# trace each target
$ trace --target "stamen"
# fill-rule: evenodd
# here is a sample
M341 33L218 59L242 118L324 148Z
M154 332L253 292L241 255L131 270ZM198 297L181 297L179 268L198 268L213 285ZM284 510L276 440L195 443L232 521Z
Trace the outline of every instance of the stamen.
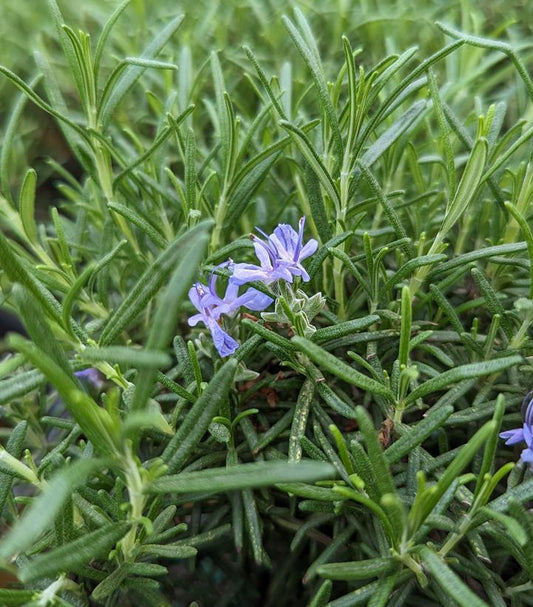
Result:
M305 216L304 216L300 218L299 223L299 228L297 244L294 255L294 261L297 262L299 258L300 253L302 246L303 240L303 236L305 221Z

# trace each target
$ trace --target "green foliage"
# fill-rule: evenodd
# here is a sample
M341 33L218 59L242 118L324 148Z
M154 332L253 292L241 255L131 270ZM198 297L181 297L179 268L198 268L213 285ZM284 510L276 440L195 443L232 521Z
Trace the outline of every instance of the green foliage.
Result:
M533 520L527 504L533 500L531 470L499 438L500 429L521 427L520 402L531 389L533 304L532 163L531 8L518 4L460 2L447 7L447 26L436 3L352 3L194 2L144 1L70 3L48 2L5 6L0 81L4 109L0 110L0 306L21 320L25 335L10 335L0 343L0 566L14 582L0 590L1 605L187 605L193 603L262 606L529 605L533 578ZM320 247L305 264L311 281L296 280L293 294L280 284L252 285L278 298L275 312L224 317L225 328L242 344L232 357L222 361L206 330L186 323L195 310L186 295L194 282L216 272L222 288L229 270L216 265L227 260L253 261L249 234L256 226L267 232L281 222L295 226L302 215L307 218L305 240L316 238Z

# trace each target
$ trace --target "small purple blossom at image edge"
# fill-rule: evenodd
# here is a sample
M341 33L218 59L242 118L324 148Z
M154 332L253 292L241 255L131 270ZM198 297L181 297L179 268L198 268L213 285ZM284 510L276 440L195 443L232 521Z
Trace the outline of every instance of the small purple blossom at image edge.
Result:
M527 394L522 403L523 425L521 428L516 428L499 433L499 437L505 440L505 444L510 446L521 442L525 442L527 446L522 452L520 456L521 461L533 465L533 390Z
M251 281L260 281L267 285L282 279L292 284L293 276L300 276L304 282L310 281L310 277L301 262L313 254L318 249L318 243L315 239L311 239L303 246L303 235L305 223L305 216L299 220L299 229L297 233L289 224L279 224L270 237L257 227L257 231L265 237L265 241L255 235L251 235L256 255L261 265L243 263L235 264L233 272L233 281L239 284L244 284Z
M74 374L83 384L86 383L92 386L97 390L99 390L103 387L104 383L99 371L93 367L89 367L89 368L78 371L77 370Z

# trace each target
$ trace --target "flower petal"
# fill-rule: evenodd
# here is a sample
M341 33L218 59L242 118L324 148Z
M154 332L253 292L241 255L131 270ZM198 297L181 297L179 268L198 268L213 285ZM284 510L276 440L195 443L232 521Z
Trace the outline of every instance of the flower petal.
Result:
M529 447L533 446L533 437L532 428L528 424L524 423L523 430L523 434L524 440Z
M233 280L236 284L241 285L256 280L266 283L269 279L269 272L259 266L251 264L241 263L243 264L235 264L233 276Z
M254 311L261 311L268 307L273 302L273 298L265 294L254 288L250 288L241 296L242 300L242 305L247 308Z
M273 233L269 238L269 240L273 241L281 258L294 259L294 253L297 248L299 240L299 235L289 224L279 224L275 229Z
M206 319L205 315L201 314L198 314L194 315L188 319L188 322L189 326L195 326L200 322L204 322L202 323L206 324Z
M259 261L261 266L264 270L268 270L272 269L272 260L276 258L277 255L275 251L273 251L269 245L262 240L254 236L252 237L255 253ZM235 264L238 265L243 265L241 264Z
M240 344L225 332L216 321L209 322L209 327L213 340L215 346L221 357L224 357L233 354Z
M533 450L529 448L527 448L522 451L520 458L523 462L529 463L533 463Z
M318 241L315 239L310 239L301 250L297 261L301 261L305 259L315 253L318 247Z
M190 300L194 306L200 312L202 309L201 301L203 293L202 294L203 289L201 283L195 283L189 290L188 295Z
M499 437L506 440L506 445L512 445L524 441L524 435L523 428L519 428L506 431L499 434Z

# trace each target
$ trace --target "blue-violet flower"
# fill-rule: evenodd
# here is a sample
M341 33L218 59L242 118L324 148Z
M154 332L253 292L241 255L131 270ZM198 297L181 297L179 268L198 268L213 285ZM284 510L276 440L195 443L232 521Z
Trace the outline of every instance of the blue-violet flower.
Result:
M512 445L521 442L525 442L527 446L522 452L520 458L525 463L533 464L533 390L527 394L522 404L523 427L505 431L499 434L500 438L506 439L506 445Z
M267 236L262 230L256 228L267 240L251 235L256 255L260 262L260 266L252 264L240 263L234 265L232 281L238 284L243 284L256 280L268 285L280 279L292 283L294 276L301 276L303 281L309 281L310 277L301 262L315 252L319 244L315 239L311 239L303 246L303 236L305 221L305 216L299 220L299 227L298 234L289 224L279 224L271 235Z
M217 275L212 272L207 285L198 282L193 285L189 291L189 298L199 313L189 318L188 325L193 326L202 321L211 333L214 344L219 353L223 357L233 354L239 345L237 341L227 334L220 325L222 315L232 316L242 306L254 311L263 310L273 302L272 298L251 287L244 294L238 295L239 285L230 278L223 298L219 296L216 289ZM224 266L229 264L221 264Z
M81 381L82 385L87 386L92 386L95 390L99 391L104 386L104 382L98 370L94 367L90 367L76 372L73 374Z

